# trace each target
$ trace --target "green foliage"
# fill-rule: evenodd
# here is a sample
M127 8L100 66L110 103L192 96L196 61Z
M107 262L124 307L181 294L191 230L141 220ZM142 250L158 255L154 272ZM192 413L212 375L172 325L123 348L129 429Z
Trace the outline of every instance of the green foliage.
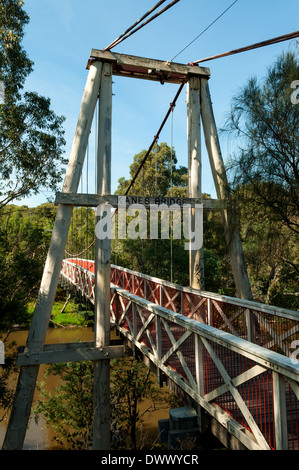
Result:
M238 189L238 200L245 204L252 202L258 207L266 209L266 216L274 222L282 223L298 234L299 230L299 162L298 158L299 148L299 106L292 103L291 98L292 89L290 84L299 77L299 66L298 59L294 53L289 52L281 55L269 69L263 81L252 77L233 100L231 112L227 122L226 131L238 138L239 147L230 164L234 187Z
M94 247L93 242L95 238L95 217L96 217L94 209L82 207L78 208L74 208L72 217L70 225L69 233L67 245L67 252L73 255L81 253L83 258L94 259ZM91 250L84 251L89 245Z
M44 417L47 427L52 428L54 432L54 440L60 448L82 450L88 450L91 444L93 411L93 363L89 361L83 361L78 363L66 363L53 365L48 368L45 375L45 380L49 375L56 376L59 380L59 384L53 392L47 391L43 381L39 386L40 396L34 406L35 419L38 423L40 415ZM144 364L130 357L111 361L111 416L112 446L116 449L136 449L138 442L136 433L144 422L145 417L159 406L168 407L168 395L163 392L155 386L151 374ZM147 407L141 411L140 405L147 400Z
M140 439L142 427L145 417L149 413L158 409L169 407L167 395L160 390L154 383L153 376L148 368L140 361L136 361L133 357L111 360L111 393L112 419L116 421L118 431L120 435L120 441L117 445L117 449L124 448L134 450L143 446L145 443ZM141 410L141 405L146 401L147 406Z
M51 204L45 204L35 209L31 209L25 206L19 207L10 205L0 211L0 296L1 300L0 305L0 328L10 329L13 324L21 324L25 325L29 319L26 313L26 306L29 300L36 295L39 286L48 249L56 211L55 207Z
M1 78L5 84L5 90L6 100L11 100L20 96L18 93L23 86L26 79L33 69L33 62L29 60L26 53L22 47L22 40L24 36L24 27L29 23L29 17L22 7L25 2L18 0L1 0L0 7L0 39L0 68Z
M134 184L129 193L135 195L151 196L155 195L160 196L166 196L171 194L171 190L174 196L187 196L188 172L187 168L182 166L177 167L177 158L174 149L172 149L165 143L157 144L153 151L149 155ZM131 179L127 180L123 177L119 179L116 194L124 194L137 171L142 161L146 154L146 149L134 156L133 162L130 166L130 173Z
M6 332L1 339L5 345L5 365L0 367L0 407L7 412L11 404L13 393L9 377L14 368L16 353L13 349L9 334L15 325L28 326L32 313L32 308L28 308L28 303L36 296L42 275L43 267L49 244L51 234L50 230L53 226L56 210L53 204L45 204L35 209L31 209L25 206L20 207L8 205L0 211L0 331Z
M158 239L156 240L143 240L137 239L135 240L129 239L123 240L118 240L116 245L113 246L113 255L112 259L116 260L118 265L146 274L170 281L171 271L171 241ZM188 252L184 250L184 245L185 240L173 240L172 245L172 258L173 282L177 283L181 285L186 284L188 277Z
M62 301L56 298L56 300L54 303L51 315L51 324L62 327L69 326L89 326L89 321L85 319L86 306L80 303L76 303L75 300L69 300L69 301L63 312L61 312L65 304L65 299ZM65 296L63 290L60 295ZM88 313L93 314L91 311Z
M92 397L93 375L93 364L87 360L82 362L55 364L47 369L45 376L46 379L50 374L59 377L62 383L56 387L55 393L48 392L44 387L44 382L38 388L41 394L41 399L38 400L34 408L36 415L36 420L38 423L38 415L42 414L46 422L46 426L51 426L54 432L53 440L61 447L71 450L87 450L90 448L92 433L93 404Z
M298 284L299 278L299 260L298 237L296 233L288 228L284 223L276 220L271 213L271 208L261 208L255 203L247 203L247 205L240 205L240 225L242 230L243 246L247 262L249 275L251 280L254 296L257 301L269 303L275 306L297 310L299 307Z
M173 268L173 281L182 284L186 283L188 272L188 256L183 247L184 240L176 240L164 239L150 240L149 235L147 240L138 239L134 240L128 238L124 240L117 240L112 243L112 249L113 255L112 259L116 260L118 264L134 270L168 280L170 280L171 274L171 252L172 250ZM149 196L156 195L175 196L180 197L187 196L188 171L185 167L177 167L177 158L174 149L171 149L165 142L155 147L148 157L133 186L129 193L136 195ZM130 166L130 171L131 179L120 178L116 194L125 194L142 161L146 153L146 149L134 156L133 162Z
M22 93L26 78L32 72L33 64L22 47L24 28L30 19L23 9L23 2L18 0L2 0L0 4L0 79L4 82L5 92L5 103L0 106L0 203L0 208L20 197L38 193L41 188L55 190L61 179L61 164L66 163L63 157L63 148L65 144L63 126L64 117L57 116L50 108L50 100L30 91Z
M268 70L263 81L252 77L233 99L231 112L225 130L238 139L239 146L229 165L232 180L233 196L239 207L240 223L244 250L255 299L287 308L299 309L298 285L299 277L299 251L298 246L299 222L299 133L299 106L292 103L291 94L293 90L290 84L299 77L299 68L298 57L290 51L282 54Z
M184 246L186 241L182 236L181 240L171 239L171 233L169 239L163 239L151 240L149 234L147 240L137 239L116 240L112 245L113 255L116 264L153 276L182 285L189 285L189 255ZM150 195L183 197L188 195L188 170L184 167L177 168L177 158L174 150L165 143L161 143L149 156L130 192L135 195L146 196ZM208 213L204 212L204 232L205 262L206 266L205 275L205 289L228 294L234 294L233 286L230 280L231 274L227 253L227 249L224 242L224 233L221 218L218 213L212 212ZM133 162L130 166L130 174L133 179L146 152L145 150L134 156ZM125 193L131 181L120 177L116 193L121 195ZM208 194L203 194L203 198L210 198Z
M222 219L220 212L216 211L204 211L204 216L203 220L204 228L204 264L205 290L231 296L235 296L235 290L233 278L230 261L224 235L224 231ZM208 194L203 197L209 198Z
M14 388L11 382L11 374L16 371L15 363L17 354L15 345L16 346L15 342L10 340L9 333L5 334L0 334L0 340L4 342L5 348L5 363L0 365L0 422L7 418L8 413L12 405L14 394Z

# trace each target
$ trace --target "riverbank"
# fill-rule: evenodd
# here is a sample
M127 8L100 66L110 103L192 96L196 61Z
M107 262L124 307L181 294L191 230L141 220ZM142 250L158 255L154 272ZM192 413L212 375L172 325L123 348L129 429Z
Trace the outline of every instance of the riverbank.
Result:
M53 443L51 430L46 427L43 419L42 418L38 424L35 423L33 418L31 417L24 444L24 449L29 450L53 450L56 448ZM93 333L91 328L83 327L61 327L51 328L49 327L46 338L46 343L50 344L80 341L92 341L93 337ZM20 327L11 332L9 340L15 343L15 348L25 346L28 334L28 330ZM7 425L7 419L0 423L0 448L2 447ZM54 390L58 383L58 378L49 377L46 382L48 390ZM48 365L41 365L37 379L37 383L44 381L44 376ZM14 391L17 383L18 373L10 375L9 385ZM34 401L38 400L39 394L37 389L34 396Z
M92 320L93 312L87 308L85 304L79 302L79 299L75 298L65 298L65 294L63 296L59 295L55 301L52 310L49 325L49 327L88 327L92 326ZM30 302L27 307L27 311L30 316L34 313L35 302Z
M85 326L68 325L69 315L77 314L77 306L70 304L63 318L67 321L63 325L61 322L58 326L55 321L55 327L48 329L46 340L46 344L64 343L80 341L93 341L94 337L94 333L91 327ZM38 424L34 422L33 416L31 417L24 444L24 450L59 450L59 447L52 441L53 435L51 428L47 428L44 419L41 417ZM151 445L158 442L158 420L167 418L169 413L169 407L161 410L151 411L146 417L142 432L139 433L142 435L142 445L145 446L147 442ZM54 392L60 381L59 377L50 376L45 380L45 375L48 365L41 365L38 376L37 383L45 382L46 391ZM24 346L26 343L28 331L20 328L11 333L10 340L15 342L15 348ZM0 449L6 433L7 420L0 422ZM10 380L11 389L15 389L17 381L17 374L13 374ZM146 400L140 404L140 413L144 412L149 406L149 400ZM34 396L34 403L38 400L40 395L37 389ZM78 320L83 316L83 312L79 312L78 316ZM57 305L57 310L60 314L60 305ZM115 338L113 330L111 334L112 339Z
M69 343L79 341L94 341L94 333L91 326L88 326L89 320L86 314L86 309L82 309L79 304L71 299L65 306L65 301L58 300L54 305L52 313L50 327L47 333L46 344L65 343ZM151 411L146 413L146 418L143 426L139 430L138 435L140 438L139 447L144 449L161 448L158 437L158 421L169 418L169 409L180 405L176 404L174 397L165 387L164 392L169 395L169 400L168 405L161 409ZM37 424L32 417L31 417L24 445L24 450L61 450L53 440L54 432L47 426L42 416ZM38 376L37 383L45 382L45 388L47 392L54 392L60 380L60 377L50 376L45 380L45 375L48 365L41 365ZM11 340L16 342L16 347L24 346L26 343L28 331L18 327L11 335ZM3 421L0 425L0 449L2 446L6 429L7 421ZM147 399L139 404L139 412L142 413L148 409L151 403L151 399ZM17 374L11 378L11 387L15 389L17 378ZM34 398L35 403L40 397L40 393L36 390ZM111 334L111 339L116 339L115 333L112 329ZM153 373L153 383L156 383L156 378ZM29 307L33 311L34 305Z

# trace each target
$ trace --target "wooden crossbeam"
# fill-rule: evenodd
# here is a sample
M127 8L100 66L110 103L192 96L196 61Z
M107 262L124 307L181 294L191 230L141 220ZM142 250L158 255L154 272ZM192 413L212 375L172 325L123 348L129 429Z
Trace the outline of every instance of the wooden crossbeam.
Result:
M128 207L134 204L138 204L142 205L147 209L151 208L151 206L158 206L165 205L170 208L178 206L181 207L190 205L193 209L198 204L203 204L204 210L220 210L226 207L225 201L211 199L170 197L158 196L130 196L108 195L86 194L64 193L56 192L55 205L61 204L86 207L96 207L102 204L110 204L113 208L124 207Z
M125 347L119 345L115 346L95 347L93 342L86 342L82 343L63 343L46 345L43 351L31 353L21 352L18 356L16 363L17 366L25 366L45 364L50 364L66 362L74 362L91 360L92 361L104 360L126 356L127 354Z
M110 62L112 65L113 75L126 77L143 79L153 81L157 81L161 83L172 83L179 84L185 81L192 75L208 78L210 77L210 69L205 67L194 66L141 57L107 51L92 49L90 54L90 58L87 65L87 70L94 61Z

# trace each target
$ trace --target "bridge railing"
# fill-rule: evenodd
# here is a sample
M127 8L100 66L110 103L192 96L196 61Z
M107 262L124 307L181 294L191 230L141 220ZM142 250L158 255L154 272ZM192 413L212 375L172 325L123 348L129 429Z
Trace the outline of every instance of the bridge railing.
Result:
M120 287L132 293L171 310L207 324L223 331L229 332L236 336L285 355L290 355L296 347L296 341L299 341L299 312L241 299L193 289L189 287L185 287L117 266L111 266L111 282Z
M94 261L71 258L63 260L61 271L61 280L62 284L67 283L73 285L85 298L89 299L91 303L94 303Z
M256 345L243 339L167 309L118 287L112 287L111 316L118 330L157 367L157 373L166 375L214 417L249 449L299 449L299 438L298 432L299 420L299 364L294 364L290 358Z
M128 269L113 265L111 265L111 282L115 285L124 289L136 295L168 309L207 324L221 330L287 356L291 356L299 345L299 312L241 299L193 289L189 287L185 287L172 283ZM70 280L90 301L94 303L94 260L69 259L63 261L61 273L64 278Z
M183 287L113 265L111 271L111 319L120 331L157 366L157 370L168 376L191 396L248 448L299 449L299 363L290 357L290 343L298 338L299 313L265 305ZM89 260L65 260L61 271L62 277L72 284L93 302L94 296L94 262Z

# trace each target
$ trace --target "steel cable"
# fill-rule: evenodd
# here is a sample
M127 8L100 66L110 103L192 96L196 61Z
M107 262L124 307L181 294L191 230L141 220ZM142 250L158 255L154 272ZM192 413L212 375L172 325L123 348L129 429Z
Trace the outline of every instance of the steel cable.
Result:
M267 40L247 46L227 52L202 59L194 61L191 62L192 66L202 62L228 56L235 54L249 51L254 49L271 45L288 40L294 39L298 37L299 37L299 31L295 31L295 32L280 36Z
M177 57L184 51L192 44L201 36L215 23L236 3L237 3L238 0L236 0L228 7L212 22L197 36L188 44L178 53L172 58L170 62L174 62L172 61Z
M109 50L119 41L135 27L148 16L154 11L162 4L165 3L166 0L161 0L151 9L138 20L123 33L117 38L108 46L103 50Z
M171 3L162 9L146 21L134 29L133 30L131 29L135 26L132 26L126 30L130 32L126 33L123 33L119 38L115 40L108 46L103 50L109 50L111 49L132 35L155 19L173 6L181 0L173 0ZM156 9L158 5L164 2L159 2L152 10ZM137 24L142 20L139 20L135 23ZM148 17L148 14L144 15Z

